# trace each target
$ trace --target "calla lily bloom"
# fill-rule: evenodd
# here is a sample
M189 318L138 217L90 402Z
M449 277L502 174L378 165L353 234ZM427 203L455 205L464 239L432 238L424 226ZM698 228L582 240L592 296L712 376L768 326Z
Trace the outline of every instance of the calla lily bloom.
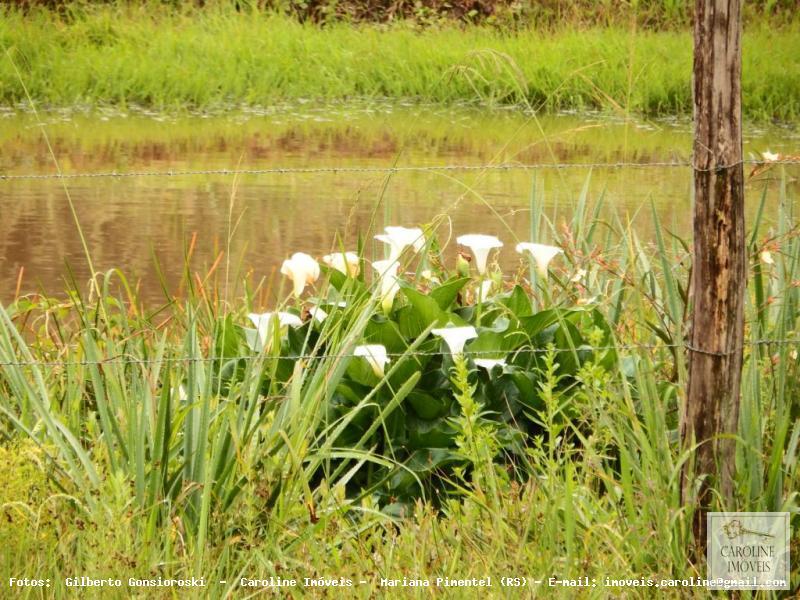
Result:
M762 262L768 265L773 265L775 262L770 251L766 250L765 250L760 253L760 258Z
M394 298L400 288L399 281L397 274L400 266L396 260L383 260L379 261L375 261L371 264L379 276L380 293L382 302L382 306L385 312L389 312L391 308Z
M501 359L479 358L474 360L476 366L484 368L488 371L490 371L496 366L506 366L506 359Z
M313 306L308 311L310 316L319 323L323 323L327 317L328 313L318 306Z
M537 270L541 275L546 276L549 263L556 256L564 251L558 247L535 243L523 242L516 245L516 251L521 254L528 252L531 256L536 264Z
M478 296L479 302L483 302L487 301L490 296L494 283L491 279L487 279L481 283L478 292Z
M252 321L258 332L259 338L263 347L267 346L270 340L271 327L273 322L277 319L278 325L281 329L288 326L297 327L303 326L302 320L296 315L286 312L266 312L261 314L253 313L248 314L248 318Z
M430 332L435 335L444 339L453 355L459 355L463 354L464 345L469 340L477 337L477 332L475 328L471 326L463 326L461 327L449 327L434 329Z
M390 361L385 346L378 344L366 345L357 346L354 350L354 356L365 358L371 367L376 376L383 377L385 370L385 365Z
M766 152L762 152L762 157L763 161L768 162L774 162L779 160L781 155L777 153L773 153L769 151L764 151Z
M288 276L292 281L294 294L298 297L301 295L306 285L313 283L319 278L320 272L319 266L315 259L309 255L304 253L294 253L290 259L284 260L281 269L281 274Z
M492 249L503 247L503 244L497 237L483 234L467 234L457 237L457 243L470 249L475 259L476 265L479 273L484 274L486 270L486 266L489 253Z
M412 246L415 252L419 252L425 246L425 240L423 232L420 228L409 228L398 226L387 226L384 233L375 236L375 239L380 241L389 245L390 251L389 261L396 261L406 247Z
M322 262L328 266L350 277L357 277L360 271L360 260L358 254L351 252L336 252L322 257Z

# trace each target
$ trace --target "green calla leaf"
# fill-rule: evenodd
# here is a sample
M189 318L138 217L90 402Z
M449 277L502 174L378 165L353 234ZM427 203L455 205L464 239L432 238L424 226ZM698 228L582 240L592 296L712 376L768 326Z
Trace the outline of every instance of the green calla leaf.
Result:
M434 395L421 390L413 390L408 397L408 401L416 415L420 418L426 420L431 420L443 416L449 412L452 400L443 394Z
M534 375L531 373L512 366L506 368L506 373L513 381L519 391L520 397L523 401L533 401L534 397L538 397L536 391Z
M462 289L471 279L467 277L456 278L458 277L447 280L439 286L430 291L429 296L436 302L440 309L447 310L452 304Z
M577 327L569 320L565 319L555 333L554 337L554 341L556 348L560 349L557 360L560 366L559 373L563 375L574 375L577 371L579 367L579 359L578 352L584 341ZM570 349L575 347L575 353Z
M495 358L493 359L505 358L508 353L522 345L528 340L525 334L519 331L511 331L507 333L503 333L492 330L485 330L478 333L478 337L468 342L465 348L467 354L474 354L476 358Z
M410 304L397 310L397 319L400 332L408 339L418 338L430 325L443 326L452 319L451 314L442 310L434 299L408 287L403 287L402 291Z
M240 355L240 341L243 335L242 328L234 324L231 314L222 319L218 319L217 323L215 341L215 353L217 357L226 358L232 358Z
M499 299L499 302L506 307L519 319L533 315L532 305L528 296L521 286L516 285L508 296L504 296Z
M327 275L331 285L345 298L355 298L369 294L369 290L362 280L347 276L341 272L325 265L321 265L321 271Z
M373 370L366 358L360 357L351 357L346 370L347 376L358 384L372 388L378 384L380 380Z
M479 318L477 318L471 323L479 330L490 330L503 331L507 328L509 323L508 318L503 316L503 309L498 308L494 309L486 310L480 313ZM485 304L483 308L487 308ZM476 312L476 317L479 317Z
M313 347L317 335L315 332L309 339L308 335L309 321L301 327L290 327L286 328L286 344L288 352L284 353L297 356L305 354Z
M534 338L552 325L559 321L558 309L547 309L528 317L524 317L520 319L521 326L530 338Z
M352 388L358 384L348 384L340 383L336 388L330 403L331 412L328 419L329 423L346 415L349 420L347 425L336 438L336 445L343 446L354 446L377 416L379 410L374 405L361 408L358 412L353 411L353 407L359 404L369 390L363 388L358 391Z
M353 406L357 405L363 397L363 394L357 393L352 386L343 383L339 383L336 387L334 395L335 402Z
M411 340L417 338L424 332L427 327L426 320L411 306L404 306L396 311L395 315L400 333L407 339Z
M427 364L431 360L431 355L413 353L405 356L401 356L393 357L392 360L398 364L392 371L389 381L392 387L396 388L404 383L414 374L423 372Z
M365 443L368 437L375 433L381 426L385 424L387 419L404 400L407 396L415 387L418 383L420 378L420 373L415 373L395 392L387 404L382 408L380 413L359 441L358 445Z
M462 458L454 451L444 448L422 448L413 452L402 468L397 468L390 481L390 487L397 493L407 493L417 485L417 478L422 479L436 470L451 464L463 462Z
M409 447L413 449L428 448L444 448L453 446L456 433L448 417L443 417L433 420L423 420L409 414L406 418L406 423L409 435Z
M364 331L365 343L372 344L380 344L387 348L388 352L393 354L405 352L407 344L396 323L388 319L382 315L374 315L368 323Z

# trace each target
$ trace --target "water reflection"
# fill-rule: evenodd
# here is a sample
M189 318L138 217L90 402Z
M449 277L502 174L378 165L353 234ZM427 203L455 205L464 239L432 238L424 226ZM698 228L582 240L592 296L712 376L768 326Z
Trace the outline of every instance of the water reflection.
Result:
M139 284L144 299L155 302L163 297L156 261L173 292L183 272L186 248L195 236L192 267L203 270L225 252L233 279L248 271L256 278L272 275L282 259L297 250L320 255L332 250L335 232L350 246L374 224L421 224L446 214L454 231L491 233L508 240L529 238L529 212L532 190L554 223L569 215L590 174L583 170L531 172L519 171L302 174L75 179L65 181L75 205L96 270L117 267ZM57 113L47 115L45 128L62 172L79 172L240 168L482 164L494 162L592 162L688 160L691 140L687 123L628 123L589 116L560 115L538 120L518 113L389 106L379 107L297 107L212 116L163 117L158 115ZM62 292L68 264L80 282L89 275L84 254L61 180L15 180L0 182L0 301L7 302L17 292ZM691 180L689 169L594 169L587 190L590 202L600 198L623 218L630 216L646 240L650 229L649 201L652 197L664 222L687 235ZM0 120L0 173L55 173L53 159L32 116L13 113ZM755 155L764 150L794 152L798 134L791 128L749 129L744 150ZM761 180L748 182L748 196L757 199L765 185ZM508 265L517 261L509 243L500 258Z

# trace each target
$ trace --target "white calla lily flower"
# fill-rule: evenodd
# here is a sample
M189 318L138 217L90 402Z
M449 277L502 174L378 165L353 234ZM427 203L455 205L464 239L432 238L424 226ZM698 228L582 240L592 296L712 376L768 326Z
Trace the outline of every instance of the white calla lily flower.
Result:
M763 161L768 162L774 162L779 160L780 158L780 154L778 153L773 153L769 151L764 151L766 152L762 152L762 157Z
M320 277L320 270L319 265L315 259L306 253L299 252L293 254L291 258L284 260L280 272L290 278L293 284L293 291L295 296L299 297L307 285L315 282Z
M479 367L485 368L487 371L491 371L495 366L506 366L506 360L502 359L478 358L479 359L474 359L474 363Z
M322 257L322 262L328 266L350 277L357 277L360 272L360 260L358 254L351 252L337 252Z
M774 265L775 262L770 251L765 250L760 253L760 260L764 263L768 265Z
M356 346L354 350L354 356L365 358L371 367L376 376L383 377L385 372L385 365L390 362L385 346L378 344Z
M273 322L277 320L278 326L282 329L289 326L296 327L302 326L302 320L296 315L286 312L267 312L263 313L249 313L248 317L254 325L258 333L259 338L263 347L267 347L271 339L270 335Z
M475 261L478 271L481 275L485 273L489 253L493 249L502 247L503 243L495 236L480 234L468 234L457 237L457 243L470 249Z
M418 228L408 228L400 226L388 226L384 228L385 233L374 236L376 240L380 241L388 245L390 249L389 261L396 261L406 247L412 246L415 252L419 252L425 246L425 239L422 229Z
M517 252L524 255L526 251L530 254L536 264L537 270L541 275L546 276L548 266L552 259L559 254L563 253L563 249L553 246L535 243L521 242L516 247Z
M477 337L477 330L472 326L463 326L459 327L449 327L434 329L430 332L443 339L449 347L452 355L459 355L463 354L464 345L469 340Z
M309 315L315 320L320 323L323 323L326 318L328 317L328 313L318 306L314 306L309 309Z
M379 275L380 294L383 308L386 313L390 311L394 298L400 288L398 275L398 271L400 266L396 260L382 260L371 263L373 267Z
M478 300L482 303L487 301L491 296L491 292L494 286L494 282L490 279L481 282L478 292Z

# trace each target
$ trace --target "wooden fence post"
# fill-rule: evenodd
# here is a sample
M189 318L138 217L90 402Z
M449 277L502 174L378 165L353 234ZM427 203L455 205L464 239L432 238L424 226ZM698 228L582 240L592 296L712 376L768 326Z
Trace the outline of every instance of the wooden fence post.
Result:
M697 544L705 545L705 508L710 501L709 486L717 484L725 498L733 497L735 445L734 440L717 438L722 434L736 434L738 425L747 260L745 238L741 119L741 0L695 0L693 85L694 109L694 245L691 330L688 348L688 387L681 416L681 438L685 448L702 442L682 475L682 500L696 502L694 529ZM710 476L695 497L693 487L698 475Z

